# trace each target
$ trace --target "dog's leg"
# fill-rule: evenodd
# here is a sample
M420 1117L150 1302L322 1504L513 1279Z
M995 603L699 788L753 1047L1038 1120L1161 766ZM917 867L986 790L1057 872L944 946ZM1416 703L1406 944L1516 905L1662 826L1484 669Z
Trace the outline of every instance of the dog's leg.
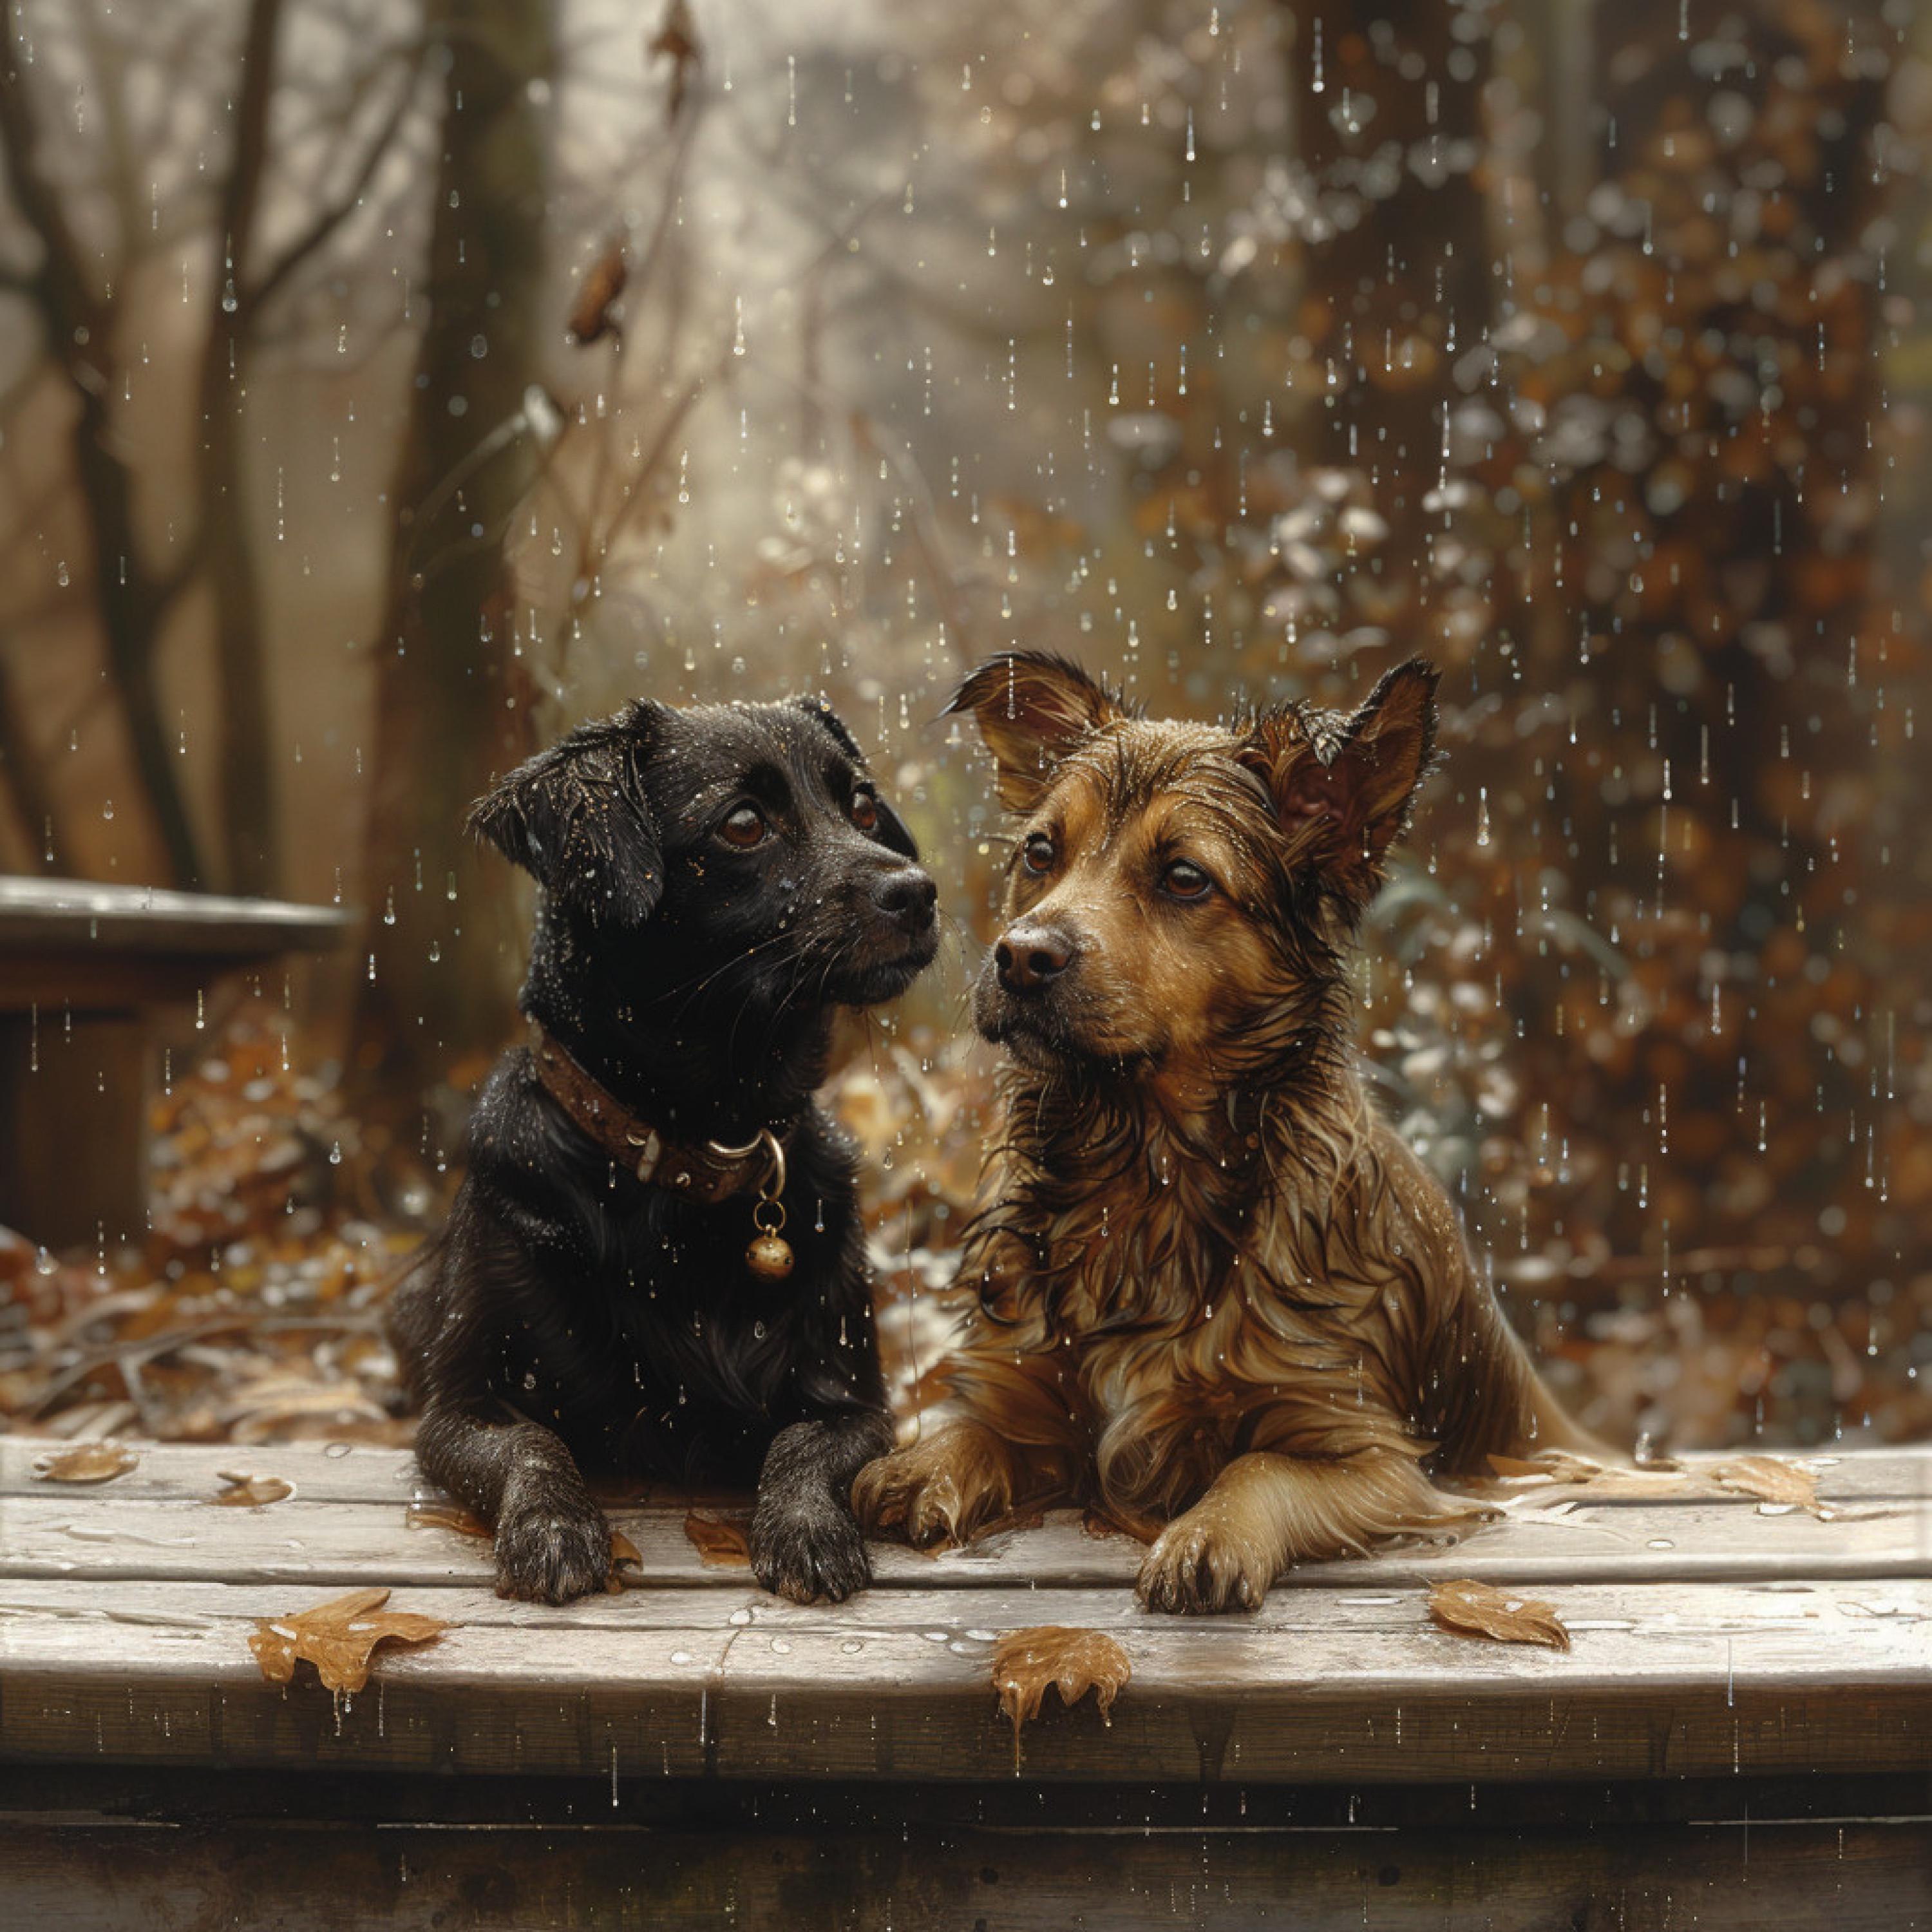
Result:
M1150 1609L1179 1612L1256 1609L1281 1570L1295 1562L1367 1553L1380 1540L1408 1533L1454 1535L1493 1513L1478 1502L1436 1490L1412 1458L1394 1450L1370 1449L1345 1459L1324 1462L1262 1451L1242 1455L1223 1468L1200 1502L1172 1522L1150 1547L1140 1570L1136 1592Z
M942 1542L962 1544L1010 1511L1017 1501L1045 1502L1069 1494L1069 1462L1064 1451L1014 1442L976 1419L961 1419L950 1423L862 1469L853 1488L853 1502L860 1523L874 1534L900 1531L908 1541L921 1548Z
M610 1532L607 1521L590 1495L570 1452L556 1436L491 1397L431 1404L422 1419L416 1442L417 1460L424 1473L494 1527L498 1594L559 1604L605 1588L610 1570Z
M880 1412L860 1412L830 1419L793 1423L775 1438L762 1465L749 1542L752 1566L764 1588L797 1601L842 1601L871 1581L863 1540L849 1501L854 1478L861 1468L890 1448L891 1421Z

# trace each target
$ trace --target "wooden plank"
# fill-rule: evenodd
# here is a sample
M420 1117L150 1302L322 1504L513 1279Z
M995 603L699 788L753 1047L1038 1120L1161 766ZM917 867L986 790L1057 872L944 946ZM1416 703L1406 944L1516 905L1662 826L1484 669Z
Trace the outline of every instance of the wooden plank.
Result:
M260 1510L219 1509L206 1502L118 1496L112 1484L96 1489L40 1485L41 1493L0 1498L0 1576L427 1585L474 1585L490 1576L490 1553L482 1540L441 1528L410 1527L406 1504L315 1503L302 1494ZM1827 1522L1796 1510L1774 1514L1721 1501L1681 1504L1657 1514L1577 1501L1560 1516L1521 1511L1478 1529L1448 1549L1419 1546L1291 1571L1277 1588L1322 1588L1340 1580L1367 1585L1422 1576L1470 1576L1511 1585L1621 1579L1720 1580L1913 1576L1932 1569L1932 1508L1904 1502L1870 1505ZM1039 1528L1010 1532L930 1557L888 1542L873 1545L875 1575L882 1583L970 1588L996 1575L1053 1586L1131 1585L1144 1552L1130 1538L1088 1534L1076 1512L1056 1512ZM619 1508L611 1518L638 1548L644 1580L699 1587L734 1587L740 1572L700 1567L684 1530L681 1508Z
M307 1675L286 1691L265 1683L245 1644L253 1617L304 1608L315 1596L264 1588L12 1584L0 1593L0 1756L668 1776L990 1780L1016 1774L1012 1734L996 1713L989 1672L997 1632L1022 1622L1106 1629L1127 1649L1134 1675L1104 1728L1090 1706L1048 1711L1024 1736L1024 1774L1042 1780L1478 1781L1834 1771L1924 1771L1932 1766L1932 1587L1571 1586L1544 1592L1573 1632L1569 1653L1457 1638L1427 1622L1419 1592L1279 1592L1255 1619L1168 1619L1142 1612L1119 1592L878 1592L841 1610L786 1605L756 1592L637 1592L558 1612L500 1604L482 1592L397 1591L391 1606L459 1618L435 1645L382 1654L369 1690L339 1706Z
M240 960L296 950L324 950L339 944L351 926L352 916L343 908L75 880L0 875L0 955L75 947L98 952L128 950L148 954L177 952Z
M372 1932L403 1922L485 1928L571 1924L800 1926L873 1932L907 1927L980 1927L1008 1932L1084 1925L1121 1932L1280 1927L1288 1900L1300 1932L1652 1932L1691 1925L1712 1932L1912 1932L1932 1924L1924 1828L1916 1822L1771 1822L1522 1834L1493 1831L1120 1830L1102 1837L1060 1828L1050 1815L1029 1832L961 1827L943 1815L916 1829L722 1832L626 1827L464 1829L262 1824L187 1832L129 1825L14 1824L0 1840L0 1918L44 1932L129 1927L170 1932L214 1924L274 1924L289 1932Z
M101 1490L121 1497L194 1498L210 1493L229 1470L280 1475L295 1483L307 1500L376 1502L436 1492L423 1480L409 1450L344 1442L302 1442L245 1446L132 1442L128 1444L142 1458L136 1468ZM1826 1502L1844 1504L1932 1498L1932 1448L1840 1448L1814 1451L1786 1448L1755 1451L1798 1461L1819 1472L1820 1495ZM0 1436L0 1496L46 1494L50 1486L32 1476L33 1464L60 1443L46 1437ZM1688 1501L1753 1509L1751 1498L1720 1493L1635 1498L1592 1496L1591 1508L1672 1508ZM1586 1493L1574 1489L1538 1486L1523 1498L1536 1506ZM612 1486L609 1495L644 1499L650 1485ZM1721 1459L1715 1452L1694 1452L1682 1459L1692 1468Z

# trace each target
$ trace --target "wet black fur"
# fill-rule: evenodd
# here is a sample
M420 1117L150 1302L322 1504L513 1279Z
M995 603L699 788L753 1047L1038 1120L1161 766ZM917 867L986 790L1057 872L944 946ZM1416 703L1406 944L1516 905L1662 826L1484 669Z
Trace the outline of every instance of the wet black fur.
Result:
M522 1006L609 1090L674 1139L743 1144L764 1126L790 1130L785 1234L797 1258L790 1278L770 1283L748 1270L751 1197L708 1206L640 1183L578 1128L538 1082L528 1049L506 1052L484 1087L472 1120L470 1163L448 1222L395 1299L391 1328L406 1377L423 1411L416 1450L423 1470L494 1526L500 1592L556 1603L603 1587L610 1572L608 1528L584 1481L600 1474L759 1486L750 1547L760 1581L793 1598L842 1599L868 1580L866 1555L848 1504L854 1474L892 1443L874 1346L850 1144L811 1096L824 1076L835 1009L891 998L932 958L933 891L904 828L881 800L869 834L852 821L854 791L877 797L850 733L820 702L679 710L644 703L577 730L512 774L474 810L473 825L544 886ZM774 829L758 850L734 850L718 836L722 821L748 800Z

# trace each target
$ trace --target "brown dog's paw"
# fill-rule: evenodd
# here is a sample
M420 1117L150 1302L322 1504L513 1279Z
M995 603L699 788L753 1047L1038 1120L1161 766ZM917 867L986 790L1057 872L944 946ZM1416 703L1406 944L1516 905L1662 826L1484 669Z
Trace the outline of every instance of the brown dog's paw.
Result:
M560 1604L605 1590L610 1570L610 1533L605 1520L595 1505L585 1498L580 1503L539 1502L514 1510L506 1508L496 1530L496 1594L526 1600Z
M861 1470L853 1489L853 1505L860 1522L876 1534L899 1533L916 1547L966 1542L978 1528L1006 1514L1012 1505L1011 1468L997 1441L977 1424L960 1423L942 1429L932 1437L875 1461Z
M1142 1564L1136 1582L1136 1594L1148 1609L1172 1613L1195 1613L1258 1610L1274 1579L1272 1567L1263 1553L1228 1528L1213 1509L1198 1507L1173 1522L1154 1543Z
M749 1538L750 1564L762 1587L796 1602L841 1602L870 1583L871 1573L863 1540L854 1522L842 1514L829 1509L807 1516L769 1516L762 1510L754 1519Z

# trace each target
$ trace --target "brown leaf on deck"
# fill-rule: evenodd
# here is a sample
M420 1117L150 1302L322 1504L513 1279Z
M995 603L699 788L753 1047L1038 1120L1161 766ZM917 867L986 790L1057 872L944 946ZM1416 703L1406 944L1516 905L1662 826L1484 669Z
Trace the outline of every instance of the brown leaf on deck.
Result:
M1483 1636L1499 1642L1537 1644L1565 1651L1570 1648L1570 1634L1551 1605L1512 1591L1501 1589L1472 1580L1441 1582L1431 1588L1426 1601L1430 1613L1441 1626L1458 1634Z
M77 1484L98 1484L112 1480L133 1470L141 1460L138 1453L118 1442L101 1440L81 1443L38 1459L32 1470L38 1480Z
M1022 1726L1038 1714L1047 1686L1057 1685L1064 1705L1071 1708L1091 1689L1104 1722L1117 1696L1132 1677L1131 1662L1119 1642L1102 1633L1076 1628L1044 1625L1013 1630L1000 1637L993 1658L992 1680L999 1695L998 1709L1013 1725L1016 1770L1019 1767Z
M1089 1508L1082 1512L1082 1526L1086 1535L1098 1539L1122 1535L1144 1545L1154 1541L1158 1529L1150 1525L1137 1525L1102 1508Z
M1748 1456L1729 1459L1708 1466L1706 1472L1720 1487L1756 1498L1762 1502L1799 1508L1822 1520L1830 1520L1837 1513L1818 1497L1816 1474L1798 1464L1766 1456Z
M611 1566L606 1586L607 1594L620 1594L626 1586L620 1571L626 1567L635 1569L641 1565L641 1554L634 1543L623 1532L613 1528L610 1533Z
M1600 1463L1563 1451L1553 1450L1528 1460L1492 1453L1487 1459L1496 1476L1502 1478L1546 1478L1553 1485L1588 1486L1599 1497L1651 1497L1682 1492L1689 1481L1689 1472L1674 1466L1655 1463L1631 1467Z
M293 1496L296 1486L285 1479L275 1475L249 1475L218 1472L225 1487L209 1500L220 1506L261 1508Z
M710 1567L745 1568L749 1565L748 1527L743 1522L707 1516L693 1510L688 1513L684 1522L684 1532L698 1552L702 1562Z
M410 1503L406 1514L406 1526L410 1528L441 1528L487 1541L494 1540L490 1528L461 1504L452 1502L429 1502Z
M386 1612L382 1608L391 1593L386 1587L356 1591L288 1617L258 1621L248 1642L268 1682L285 1684L292 1680L297 1660L305 1658L314 1665L322 1686L333 1692L359 1692L368 1682L374 1650L385 1640L416 1644L432 1640L452 1626L443 1620L416 1613Z

